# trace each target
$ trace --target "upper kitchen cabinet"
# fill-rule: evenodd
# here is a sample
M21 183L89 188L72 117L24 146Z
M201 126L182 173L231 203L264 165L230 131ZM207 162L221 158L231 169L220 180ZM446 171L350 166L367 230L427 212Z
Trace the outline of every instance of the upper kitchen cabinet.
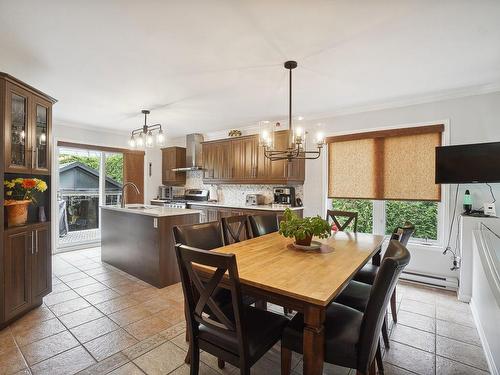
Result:
M0 113L3 120L4 136L4 160L6 173L50 174L50 154L52 106L55 102L53 98L6 74L0 72L0 84L2 96Z
M203 181L209 183L230 182L234 173L233 162L234 155L232 153L231 142L224 140L219 141L203 142L202 144L203 168L204 171L203 176Z
M203 142L203 164L204 172L203 179L204 183L273 184L303 184L305 176L305 160L297 160L290 162L286 160L272 162L264 156L264 151L258 144L258 135L249 136L213 141ZM275 147L282 149L287 147L288 141L288 131L280 131L275 134Z
M180 186L185 185L186 181L186 172L177 171L173 171L173 169L178 168L182 168L186 166L186 149L182 147L169 147L162 149L162 184L170 186Z

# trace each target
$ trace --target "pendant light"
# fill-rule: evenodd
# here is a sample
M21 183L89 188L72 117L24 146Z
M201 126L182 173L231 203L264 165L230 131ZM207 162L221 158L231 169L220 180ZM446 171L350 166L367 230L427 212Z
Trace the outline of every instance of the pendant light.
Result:
M292 120L292 70L297 67L297 61L288 61L284 63L285 69L289 70L289 106L288 110L289 118L289 122L288 145L286 149L275 149L274 138L275 131L279 130L280 123L272 124L267 121L261 122L261 128L259 141L260 146L264 148L264 156L272 161L286 160L291 161L299 159L317 159L321 155L321 151L325 142L323 135L319 133L316 137L316 150L306 150L306 131L301 127L294 128Z

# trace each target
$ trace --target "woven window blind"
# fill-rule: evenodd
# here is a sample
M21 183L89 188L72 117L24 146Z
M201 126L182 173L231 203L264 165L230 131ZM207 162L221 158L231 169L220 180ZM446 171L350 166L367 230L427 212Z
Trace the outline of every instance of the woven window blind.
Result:
M331 137L327 139L329 146L329 179L328 194L330 198L368 199L391 200L414 200L437 201L441 199L440 185L435 184L435 147L441 145L441 136L444 129L444 125L434 125L429 126L362 133Z

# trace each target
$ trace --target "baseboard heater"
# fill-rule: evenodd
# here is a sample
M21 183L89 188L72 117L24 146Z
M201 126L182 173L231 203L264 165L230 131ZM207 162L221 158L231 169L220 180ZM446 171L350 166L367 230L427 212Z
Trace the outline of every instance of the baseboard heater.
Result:
M445 277L426 274L416 272L408 271L403 271L399 279L409 282L437 288L456 291L458 288L458 278L452 277Z

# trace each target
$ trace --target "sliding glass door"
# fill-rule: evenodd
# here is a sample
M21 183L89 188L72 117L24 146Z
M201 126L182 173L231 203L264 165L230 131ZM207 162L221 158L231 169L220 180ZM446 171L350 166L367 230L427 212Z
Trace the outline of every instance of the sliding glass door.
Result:
M63 251L100 245L100 213L99 206L109 204L113 205L121 203L121 191L123 180L123 153L107 153L102 151L73 148L59 147L58 200L59 221L57 251Z

